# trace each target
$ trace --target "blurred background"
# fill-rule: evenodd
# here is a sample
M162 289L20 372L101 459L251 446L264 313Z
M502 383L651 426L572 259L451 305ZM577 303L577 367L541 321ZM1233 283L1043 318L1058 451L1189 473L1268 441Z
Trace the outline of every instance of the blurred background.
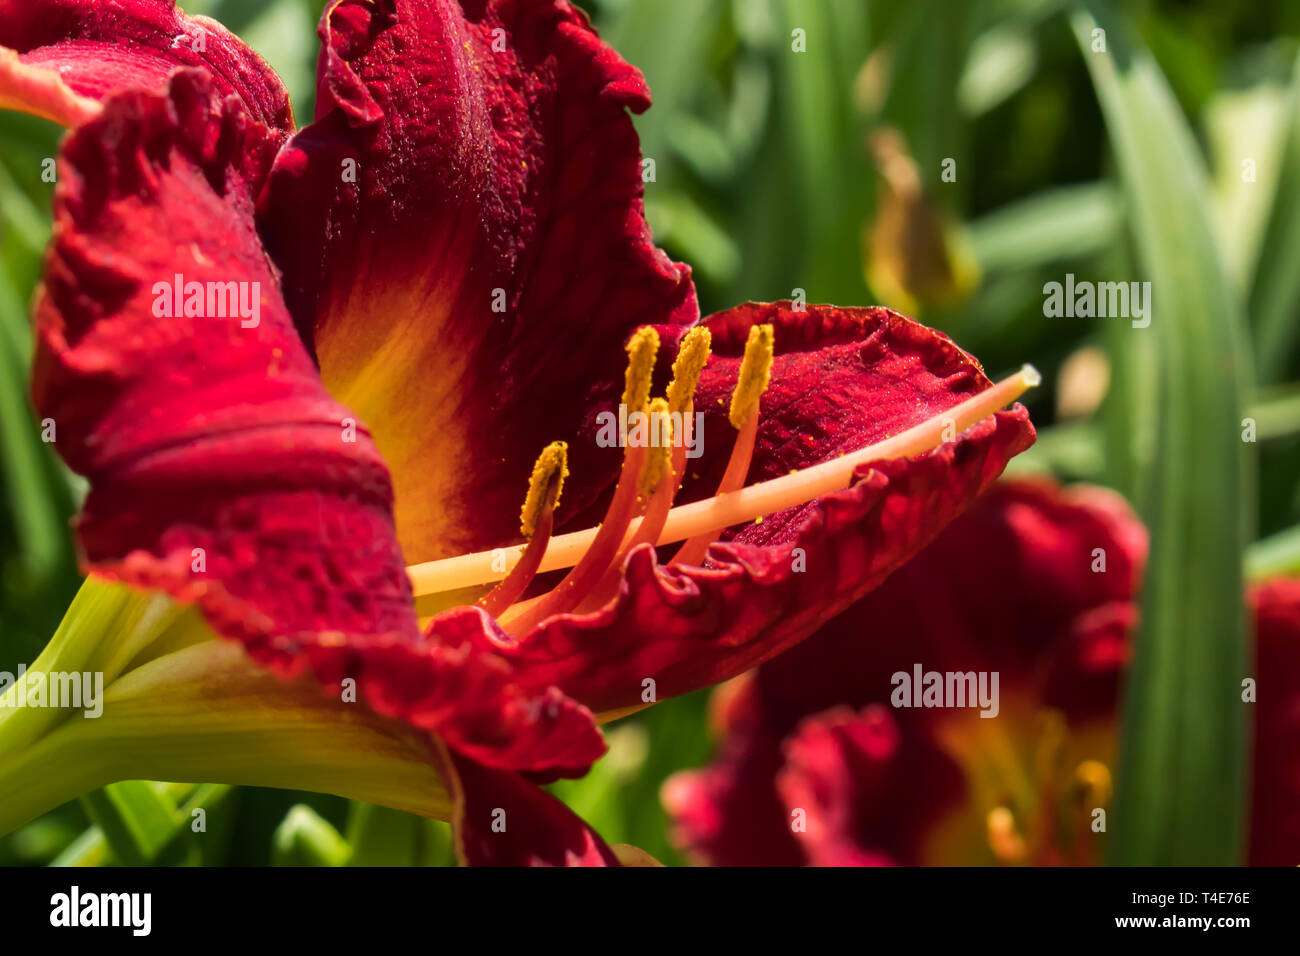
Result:
M1212 552L1230 566L1243 555L1248 576L1300 568L1300 419L1300 267L1300 5L1282 0L1120 3L1107 39L1123 74L1089 67L1090 23L1067 3L1043 0L583 0L603 36L647 76L656 105L636 122L653 171L645 202L657 240L676 259L691 263L705 313L746 301L804 296L809 302L889 305L945 331L981 359L994 380L1030 361L1046 376L1028 403L1041 440L1012 467L1104 484L1121 491L1144 512L1153 500L1208 519L1198 546L1165 561L1171 589L1203 580L1229 615L1240 608L1240 585L1196 564ZM55 155L58 129L32 118L0 117L0 465L5 503L0 525L0 670L37 657L80 583L67 525L83 490L41 440L25 398L31 347L26 315L48 232L52 185L41 181L41 160ZM445 864L451 861L446 825L330 797L265 790L159 785L143 799L208 807L208 836L201 845L176 838L124 851L118 814L126 793L101 792L49 815L0 841L0 863L125 862L133 852L164 862ZM683 862L672 846L658 792L669 773L708 762L712 748L704 693L673 700L609 728L611 754L586 778L553 788L611 842L633 843L667 863ZM181 0L186 12L213 15L261 52L287 82L300 125L312 118L319 0ZM1045 318L1043 286L1068 274L1095 280L1151 279L1157 299L1157 326L1134 331L1125 320ZM1237 417L1253 419L1256 441L1243 442ZM1182 626L1153 618L1150 628Z

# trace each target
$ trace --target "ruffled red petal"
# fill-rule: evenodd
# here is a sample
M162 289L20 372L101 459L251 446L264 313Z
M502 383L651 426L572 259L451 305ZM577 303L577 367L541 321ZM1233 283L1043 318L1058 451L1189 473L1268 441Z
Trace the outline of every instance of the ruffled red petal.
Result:
M188 17L169 0L0 0L0 46L18 51L25 66L48 71L74 93L98 101L120 90L161 90L172 71L180 67L201 67L209 72L219 93L239 96L255 120L285 136L294 128L288 95L277 75L254 51L222 25L206 17ZM0 69L0 105L27 110L64 123L80 119L75 114L55 115L35 101L6 102L4 72Z
M600 449L578 432L589 410L617 396L625 362L622 343L638 324L692 322L698 315L688 269L670 262L653 244L643 215L639 145L628 111L645 109L650 97L640 74L600 41L581 13L562 0L333 0L322 17L317 121L296 136L278 162L261 221L272 252L285 274L290 306L317 353L326 385L369 423L394 476L400 541L410 564L518 541L517 510L535 455L552 439L572 443L564 521L609 484L619 465L618 449Z
M279 142L276 134L251 120L235 97L220 98L208 73L182 69L163 94L132 92L108 100L100 116L75 130L64 144L54 210L54 237L36 310L38 341L33 390L40 414L52 422L58 451L91 485L78 528L88 567L102 575L197 602L220 634L242 641L253 657L287 678L309 671L334 692L344 678L354 678L361 703L431 731L488 764L533 771L572 772L596 759L605 749L589 713L550 688L521 689L507 662L461 639L452 620L435 645L420 635L391 513L391 488L384 463L354 414L328 396L280 298L277 276L262 251L253 223L253 203ZM172 315L175 283L234 283L249 317L205 300L198 315Z

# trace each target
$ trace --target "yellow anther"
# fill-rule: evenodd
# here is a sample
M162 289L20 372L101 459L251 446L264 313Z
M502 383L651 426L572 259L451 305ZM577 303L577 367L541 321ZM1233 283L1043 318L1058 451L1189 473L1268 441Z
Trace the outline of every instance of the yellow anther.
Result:
M650 402L648 411L649 425L649 445L640 478L639 489L643 496L652 494L666 475L670 473L674 438L668 403L664 398L657 398Z
M684 413L692 403L698 381L711 351L711 333L706 327L695 327L682 338L672 369L672 379L667 389L668 408L671 413Z
M629 358L625 378L625 389L622 400L629 413L641 410L649 399L652 378L660 342L658 334L653 327L640 327L630 339L626 347Z
M558 504L564 480L569 474L567 466L567 442L557 441L549 444L537 458L532 473L527 494L521 512L521 531L525 538L531 538L545 508L555 508Z
M757 410L759 401L769 384L774 352L774 327L770 324L754 326L750 328L736 387L732 395L729 416L732 425L739 430Z
M1074 773L1075 779L1083 792L1086 802L1094 808L1105 804L1109 801L1112 791L1112 778L1109 770L1104 763L1094 760L1086 760L1078 765Z

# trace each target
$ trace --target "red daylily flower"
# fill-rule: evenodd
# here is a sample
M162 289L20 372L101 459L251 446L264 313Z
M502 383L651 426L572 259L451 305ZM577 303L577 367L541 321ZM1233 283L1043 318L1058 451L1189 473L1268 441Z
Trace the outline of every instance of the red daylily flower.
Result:
M1096 809L1106 809L1117 748L1119 689L1137 619L1137 592L1146 555L1146 532L1120 497L1104 489L1010 480L997 485L888 582L800 645L720 689L715 704L722 745L714 765L674 776L663 792L682 844L703 861L720 865L994 864L999 863L1076 864L1100 860L1103 834L1093 830ZM1249 863L1296 865L1300 850L1300 581L1281 581L1253 590L1259 682ZM895 673L913 674L918 662L927 672L999 672L999 708L996 718L982 718L978 709L897 707Z
M91 485L77 528L88 572L198 606L212 628L283 679L310 675L333 694L350 679L366 707L426 732L455 807L460 854L471 862L614 862L615 854L561 805L528 782L582 773L604 750L595 720L721 681L789 647L880 583L966 507L1034 437L1023 406L998 412L1031 382L1025 374L993 387L976 361L943 336L888 310L754 303L700 320L688 271L655 248L643 217L638 142L628 113L650 105L645 83L564 0L333 0L323 14L316 121L296 132L280 82L236 37L161 0L1 2L0 102L74 126L61 148L52 245L36 306L35 406L58 424L57 450ZM652 419L702 413L702 458L600 446L598 418L621 402ZM210 305L229 283L254 293L238 317ZM491 807L509 809L509 836L492 830ZM516 515L527 488L523 545ZM667 401L647 399L671 377Z

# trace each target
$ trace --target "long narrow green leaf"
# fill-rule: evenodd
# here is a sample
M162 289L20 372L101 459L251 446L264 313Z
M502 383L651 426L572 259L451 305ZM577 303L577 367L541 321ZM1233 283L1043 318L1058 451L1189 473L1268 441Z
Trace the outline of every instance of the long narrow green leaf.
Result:
M970 224L969 232L972 251L982 270L1026 270L1060 260L1080 258L1098 252L1114 242L1121 223L1120 203L1115 188L1107 182L1070 185L1048 190L991 212Z
M146 781L124 781L87 794L81 799L88 813L104 835L115 857L125 865L138 866L152 864L175 834L179 817L177 805L162 787Z
M1272 213L1258 258L1249 306L1255 333L1255 354L1261 383L1274 383L1281 378L1300 338L1300 272L1295 266L1300 257L1300 58L1295 67L1288 105L1289 119Z
M1246 556L1246 575L1249 580L1258 581L1277 576L1300 574L1300 525L1296 525L1256 542L1248 550Z
M0 334L0 467L11 516L24 556L24 570L31 580L41 580L56 565L67 549L65 521L59 503L67 498L58 487L52 488L48 478L50 470L43 458L47 451L40 439L40 430L33 418L26 399L27 367L25 352L18 351L10 336ZM4 266L0 263L0 312L23 311L18 297L11 287Z
M344 866L351 855L351 848L335 827L311 808L302 803L291 808L273 835L272 866Z
M346 837L351 849L347 862L348 866L448 866L456 864L449 827L444 823L376 805L354 801L350 807Z
M1208 195L1203 160L1158 66L1106 3L1096 0L1073 14L1074 29L1097 91L1128 200L1140 263L1151 284L1150 327L1124 329L1111 339L1116 346L1154 356L1153 404L1114 409L1121 430L1147 424L1151 445L1134 447L1139 508L1151 532L1152 544L1141 607L1142 621L1125 701L1123 738L1110 844L1113 862L1124 864L1232 864L1239 861L1243 821L1245 714L1238 694L1246 660L1242 588L1242 555L1253 498L1245 444L1241 440L1241 394L1250 372L1241 339L1240 310L1218 256L1207 213Z
M208 864L220 864L221 853L212 845L223 843L222 837L210 838L205 836L213 829L214 815L238 789L222 784L165 784L149 783L144 785L164 794L160 803L165 805L169 799L183 801L171 815L170 834L165 834L161 825L156 828L150 841L157 846L148 862L158 864L185 861ZM103 866L117 861L104 829L97 824L86 829L51 862L50 866ZM204 813L203 828L195 829L195 813L200 810ZM102 808L117 817L119 813L115 805ZM138 786L143 782L134 782L131 786Z
M791 163L785 187L775 186L765 192L765 223L788 221L796 215L800 225L799 242L794 248L804 259L797 264L797 284L818 301L859 301L865 293L861 264L841 251L856 248L874 184L860 147L861 125L851 101L853 77L869 53L865 5L849 0L772 0L771 7L776 26L771 55L777 79L777 135Z
M97 826L91 826L86 829L60 852L58 856L48 864L52 867L97 867L107 865L112 861L112 854L102 830Z

